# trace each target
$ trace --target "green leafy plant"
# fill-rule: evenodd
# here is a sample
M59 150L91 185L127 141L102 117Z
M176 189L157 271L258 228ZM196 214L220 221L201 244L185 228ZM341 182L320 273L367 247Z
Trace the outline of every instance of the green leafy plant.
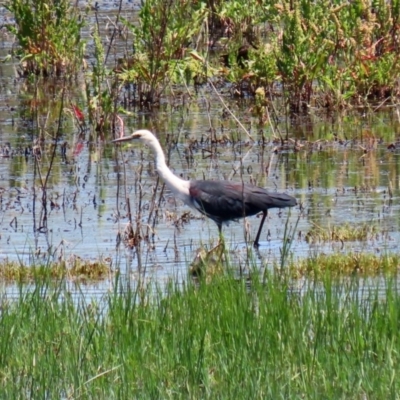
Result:
M119 85L110 83L113 78L105 64L106 54L100 37L98 24L96 25L93 33L94 45L94 61L92 71L87 75L86 94L88 102L89 121L94 125L96 132L103 132L109 127L110 121L112 121L111 115L115 115L116 101L119 91Z
M70 5L69 0L9 0L5 6L15 17L15 24L7 26L9 31L15 34L20 47L16 50L17 57L21 57L21 67L23 75L34 74L46 76L58 76L76 72L81 64L84 50L84 43L81 39L80 32L84 23L77 8Z
M181 83L187 81L188 77L198 73L198 65L193 65L195 60L191 56L186 54L186 48L194 49L193 43L198 42L194 39L199 35L207 14L205 8L200 5L196 10L191 2L167 0L149 0L144 2L139 14L139 26L129 23L126 19L124 22L134 34L133 47L133 52L128 66L119 73L119 77L125 82L132 82L137 84L137 101L141 104L153 104L159 102L161 96L169 84L179 79Z
M228 48L228 53L222 59L225 77L238 89L234 92L243 95L255 95L260 87L264 89L271 101L279 97L283 99L290 113L308 112L310 106L331 109L339 109L386 99L399 94L398 76L400 72L398 23L400 16L400 1L389 2L360 0L354 2L333 4L329 1L314 2L307 0L296 2L290 1L247 2L243 5L241 0L233 2L213 2L215 11L220 19L220 25L224 27L225 36L219 36L219 43L223 49ZM241 55L246 47L247 52L245 58ZM210 37L216 37L211 32Z

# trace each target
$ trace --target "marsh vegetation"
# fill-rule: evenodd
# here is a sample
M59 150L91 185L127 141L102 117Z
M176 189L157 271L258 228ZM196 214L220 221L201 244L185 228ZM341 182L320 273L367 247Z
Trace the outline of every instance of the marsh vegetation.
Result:
M65 0L53 1L9 0L1 13L0 80L0 277L2 294L0 300L0 397L131 398L397 398L399 301L398 280L400 231L399 202L400 109L399 104L399 2L367 1L206 1L148 0L133 10L132 3L119 2L115 9L102 2L77 6ZM226 248L213 252L218 235L214 225L177 202L157 177L151 157L145 148L111 146L111 140L136 128L148 128L157 134L175 173L183 178L227 179L248 182L294 195L300 205L291 212L269 214L257 253L250 246L259 222L256 218L224 228Z
M40 279L32 291L21 290L19 299L11 302L2 299L0 360L2 368L0 393L2 397L23 397L112 398L188 398L297 398L326 396L332 398L396 398L398 393L399 351L398 327L400 305L395 281L388 279L384 293L352 279L338 283L327 276L318 284L311 284L296 294L289 282L267 274L260 278L258 270L238 280L229 272L217 277L210 283L170 283L160 292L155 285L141 286L140 282L122 290L117 277L114 289L99 302L74 301L61 283Z

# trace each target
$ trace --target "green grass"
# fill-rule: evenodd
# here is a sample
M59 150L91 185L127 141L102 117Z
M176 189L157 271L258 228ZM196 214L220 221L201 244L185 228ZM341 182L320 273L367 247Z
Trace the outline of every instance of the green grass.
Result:
M189 398L331 399L396 398L398 387L400 341L398 333L400 324L400 302L394 282L388 282L387 289L378 296L378 290L358 287L359 282L347 280L346 284L327 279L315 286L311 285L300 294L292 291L286 282L276 276L265 276L262 282L257 271L247 279L237 280L228 273L200 283L170 284L160 292L151 287L119 292L119 282L103 302L89 304L82 300L73 300L61 282L57 284L36 282L35 290L28 294L23 287L16 301L1 300L0 338L0 398L58 398L89 399L138 398L142 399Z

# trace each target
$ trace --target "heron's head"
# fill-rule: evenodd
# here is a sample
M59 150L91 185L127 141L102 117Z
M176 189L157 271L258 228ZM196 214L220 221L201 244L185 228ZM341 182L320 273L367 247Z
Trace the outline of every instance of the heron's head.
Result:
M149 131L144 129L142 130L138 130L128 136L126 136L113 140L113 143L118 143L133 140L139 140L143 143L149 145L151 145L158 141L157 140L156 137Z

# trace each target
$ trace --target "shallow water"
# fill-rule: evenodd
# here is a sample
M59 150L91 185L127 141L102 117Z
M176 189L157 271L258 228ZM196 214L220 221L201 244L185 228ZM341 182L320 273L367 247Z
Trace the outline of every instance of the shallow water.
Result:
M0 257L24 261L30 263L40 260L67 258L74 255L87 259L110 258L133 270L140 266L160 279L182 272L186 275L187 267L203 244L212 247L219 238L216 225L177 201L166 190L160 204L154 233L149 242L142 241L139 258L136 250L125 249L121 243L118 247L118 232L122 233L128 221L124 189L128 194L134 225L141 221L143 238L147 235L147 224L153 225L153 217L149 217L152 196L157 182L151 155L147 149L135 146L125 146L120 149L108 143L92 144L85 142L79 147L70 147L65 158L58 156L52 171L47 192L47 227L43 225L42 191L34 179L34 158L18 154L0 158L1 195L1 240ZM398 188L392 187L398 183L397 154L389 153L384 144L365 157L356 148L346 149L329 145L312 153L288 151L279 155L272 152L274 145L263 146L216 145L217 155L206 159L201 150L211 151L211 145L205 144L192 152L192 160L188 163L184 155L188 145L184 138L169 153L170 163L175 173L187 178L226 179L242 161L242 177L235 175L231 179L248 182L253 180L273 191L284 191L296 197L301 205L289 210L271 210L261 238L258 263L264 264L279 260L286 218L293 227L299 219L291 250L294 257L304 257L317 251L398 251L399 234L398 199ZM378 232L369 241L360 243L306 243L305 236L315 224L324 228L347 223L355 224L375 224ZM232 257L245 266L247 257L247 247L244 230L245 222L241 221L224 227L225 237L232 251ZM192 137L200 138L205 127L200 122L195 128L181 129ZM256 216L248 219L253 239L260 221ZM5 137L13 149L13 136ZM162 185L158 185L156 197L158 201ZM192 218L179 220L189 212ZM142 166L143 170L140 183L138 172ZM141 217L138 221L139 205L141 204ZM268 176L261 175L267 168Z
M184 98L180 106L165 103L155 112L136 112L130 117L124 117L126 133L138 128L146 127L156 132L168 154L169 164L177 175L190 179L229 179L256 183L273 191L284 191L297 198L300 205L290 210L271 210L263 230L259 251L254 253L251 263L263 268L279 262L286 220L290 228L297 226L291 246L291 257L300 258L321 252L369 251L374 252L398 252L400 227L399 206L400 169L399 164L400 148L396 142L399 125L398 110L390 109L383 113L366 116L361 112L346 116L322 117L311 113L307 118L289 123L289 143L282 149L276 131L267 126L260 127L250 111L251 103L233 101L229 95L229 88L221 88L224 99L256 141L251 143L247 136L225 112L221 103L211 88L203 86L197 98ZM216 225L174 199L166 190L160 199L162 185L158 184L150 152L139 145L118 147L110 143L111 136L93 139L90 130L81 135L70 115L60 143L66 143L64 155L59 145L47 184L45 207L40 181L48 172L53 142L48 138L41 144L42 156L37 164L31 150L37 143L31 120L27 117L32 97L31 88L24 79L16 77L15 66L11 60L0 67L0 260L8 259L31 264L78 256L85 259L110 259L114 271L117 267L132 280L137 280L139 272L160 283L170 278L185 279L199 248L214 246L219 238ZM345 224L375 224L377 232L366 242L337 243L306 243L305 236L315 226L330 227ZM248 246L245 231L248 222L253 239L258 228L259 218L253 217L224 227L224 233L233 263L242 269L249 267ZM129 198L134 227L140 225L141 237L151 236L130 250L120 240L128 221L126 194ZM99 17L106 21L116 13L112 3L101 3ZM103 293L109 289L110 281L84 286L88 292ZM0 48L0 58L4 57L12 46L6 33L2 32L4 39ZM154 189L158 214L156 220L151 209ZM133 4L126 2L126 13L134 19ZM48 104L43 102L40 117L45 122ZM80 103L82 88L78 85L76 89L76 104ZM121 56L126 45L125 38L117 47ZM54 129L55 119L49 118L47 129ZM209 141L215 135L219 143ZM284 131L286 124L283 120L280 128ZM55 88L44 88L44 94Z

